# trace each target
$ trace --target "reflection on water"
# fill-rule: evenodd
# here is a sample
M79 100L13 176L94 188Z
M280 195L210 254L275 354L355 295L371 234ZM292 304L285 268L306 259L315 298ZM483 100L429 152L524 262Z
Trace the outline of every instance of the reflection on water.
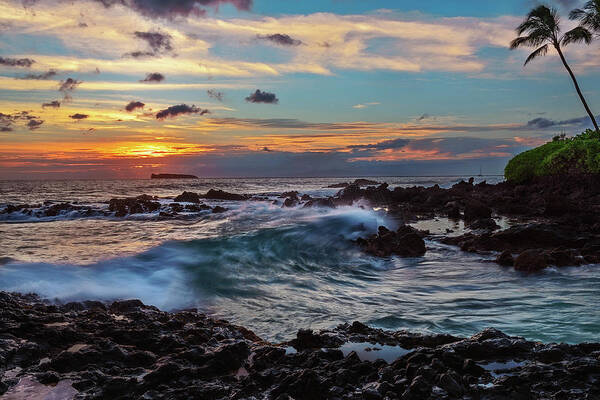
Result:
M354 351L362 361L373 361L381 359L388 363L392 363L399 358L413 351L405 349L400 346L396 346L373 344L366 342L348 342L341 346L340 349L343 353L346 356Z

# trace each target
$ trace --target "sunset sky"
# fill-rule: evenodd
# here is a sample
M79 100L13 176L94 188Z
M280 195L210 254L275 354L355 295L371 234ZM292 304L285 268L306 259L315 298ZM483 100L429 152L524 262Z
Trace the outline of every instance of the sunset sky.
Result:
M523 68L529 49L510 51L507 44L516 36L514 30L535 2L526 0L481 1L415 0L166 0L0 0L0 179L101 178L148 178L151 172L190 173L202 176L307 176L468 174L477 173L501 174L507 159L560 133L575 134L588 127L588 120L569 79L554 51ZM591 46L572 45L565 50L594 113L600 113L600 40ZM574 26L566 14L582 2L565 0L550 2L562 12L565 29Z

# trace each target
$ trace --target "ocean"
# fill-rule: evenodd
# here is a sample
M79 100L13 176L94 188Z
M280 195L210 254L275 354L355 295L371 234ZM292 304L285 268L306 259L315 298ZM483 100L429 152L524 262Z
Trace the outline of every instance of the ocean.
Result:
M24 181L0 181L0 212L10 204L33 204L32 213L0 213L0 290L37 293L51 301L62 302L90 299L106 300L136 298L165 310L192 308L244 326L270 341L290 340L300 328L322 329L357 320L379 328L470 335L489 326L532 340L566 342L600 341L600 267L593 265L569 268L551 268L530 276L490 262L496 255L469 254L435 241L435 236L426 241L428 250L424 257L379 259L359 252L352 240L375 232L380 224L394 229L399 222L387 216L385 210L373 209L363 204L337 208L282 208L280 193L293 190L313 196L334 195L338 190L327 186L356 179L350 178L277 178L247 179ZM263 197L258 201L204 201L209 205L226 207L225 213L181 213L174 218L161 217L158 212L117 217L107 209L110 198L155 195L165 207L184 190L204 194L211 188ZM388 177L371 179L388 182L390 186L439 185L446 188L466 177ZM418 227L444 234L448 228L459 234L465 230L462 224L442 218L418 222ZM76 206L49 216L45 212L49 207L66 202ZM476 177L494 184L502 177Z

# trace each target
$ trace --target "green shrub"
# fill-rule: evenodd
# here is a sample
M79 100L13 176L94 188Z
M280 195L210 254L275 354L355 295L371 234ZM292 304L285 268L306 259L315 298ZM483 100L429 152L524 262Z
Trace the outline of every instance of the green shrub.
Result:
M515 183L525 182L535 177L554 175L600 173L600 136L597 132L589 130L573 138L555 137L552 141L534 149L521 153L510 160L505 169L505 176L508 181Z

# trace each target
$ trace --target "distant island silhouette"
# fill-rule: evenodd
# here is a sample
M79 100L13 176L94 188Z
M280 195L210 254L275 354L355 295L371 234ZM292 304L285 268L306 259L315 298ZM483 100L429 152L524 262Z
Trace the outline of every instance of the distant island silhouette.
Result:
M198 177L194 175L180 174L151 174L151 179L199 179Z

